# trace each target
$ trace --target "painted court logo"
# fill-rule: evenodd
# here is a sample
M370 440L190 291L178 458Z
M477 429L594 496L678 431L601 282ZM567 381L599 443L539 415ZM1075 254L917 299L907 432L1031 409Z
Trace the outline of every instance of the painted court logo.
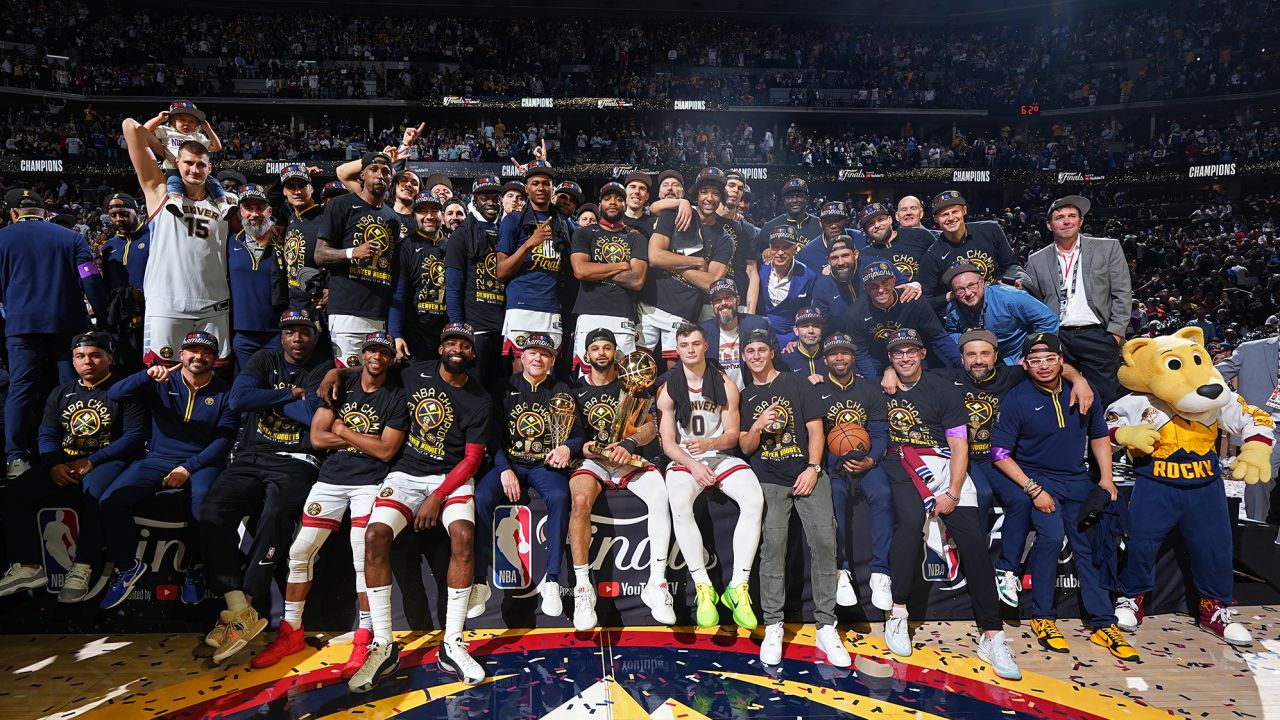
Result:
M56 593L60 591L66 575L73 564L77 549L79 530L79 518L74 510L66 508L45 508L40 510L37 516L37 523L41 538L45 567L48 579L46 589L50 592Z
M532 522L530 508L522 505L503 505L495 508L493 526L493 583L496 588L504 590L521 590L530 587L532 572L531 541Z

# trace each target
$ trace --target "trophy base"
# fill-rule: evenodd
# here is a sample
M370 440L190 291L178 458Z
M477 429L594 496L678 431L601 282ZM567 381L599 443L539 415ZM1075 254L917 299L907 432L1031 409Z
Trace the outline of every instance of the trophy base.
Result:
M606 455L605 446L595 441L589 441L584 444L584 450L601 455ZM631 461L622 465L632 467L641 468L651 464L648 460L636 454L632 454Z

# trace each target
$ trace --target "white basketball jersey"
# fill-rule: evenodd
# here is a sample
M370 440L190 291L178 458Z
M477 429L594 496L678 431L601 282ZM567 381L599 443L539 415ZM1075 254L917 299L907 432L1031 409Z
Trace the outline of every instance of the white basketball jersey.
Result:
M704 398L701 392L701 388L695 389L691 387L689 391L689 398L691 411L688 423L684 424L677 423L677 429L678 441L682 443L686 440L692 438L714 438L722 435L724 431L721 413L723 408ZM715 454L714 450L694 457Z
M212 201L207 198L201 200L183 199L183 218L179 219L162 207L156 209L150 221L150 248L143 288L149 315L180 317L196 317L216 311L218 305L230 301L227 265L227 247L228 225Z

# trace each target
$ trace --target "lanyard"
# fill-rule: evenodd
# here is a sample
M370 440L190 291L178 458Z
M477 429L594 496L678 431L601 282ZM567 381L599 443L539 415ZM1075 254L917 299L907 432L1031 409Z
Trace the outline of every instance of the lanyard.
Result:
M1068 303L1075 295L1079 276L1082 254L1082 242L1078 238L1074 251L1068 254L1065 268L1063 264L1063 255L1055 250L1061 276L1059 289L1060 315L1065 316Z

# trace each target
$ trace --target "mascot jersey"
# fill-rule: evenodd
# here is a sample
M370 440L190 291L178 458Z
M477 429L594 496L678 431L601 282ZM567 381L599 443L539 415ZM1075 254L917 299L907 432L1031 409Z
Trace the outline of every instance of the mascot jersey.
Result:
M1134 470L1138 475L1167 484L1182 486L1200 486L1215 480L1220 476L1220 462L1216 448L1220 428L1245 440L1263 440L1270 445L1273 423L1269 414L1246 403L1237 395L1222 409L1217 421L1207 426L1198 421L1182 417L1165 402L1147 393L1133 393L1118 400L1108 407L1105 418L1114 440L1114 429L1128 425L1149 424L1155 427L1160 436L1154 451L1148 455L1132 452Z

